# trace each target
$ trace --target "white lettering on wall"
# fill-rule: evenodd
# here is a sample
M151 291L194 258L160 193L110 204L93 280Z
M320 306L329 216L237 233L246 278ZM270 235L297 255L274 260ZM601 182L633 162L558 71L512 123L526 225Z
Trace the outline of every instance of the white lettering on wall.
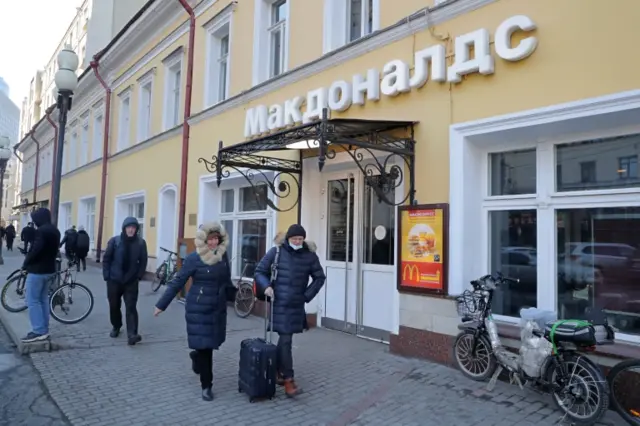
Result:
M352 76L351 82L344 80L335 81L328 88L318 88L307 93L306 97L298 96L284 102L284 106L277 104L268 107L261 105L246 110L245 127L245 137L247 138L292 125L311 122L322 117L322 112L325 108L340 112L347 110L353 105L363 106L368 101L379 101L382 95L392 97L423 87L429 80L440 83L446 82L460 83L465 75L476 73L487 75L495 73L495 60L490 51L490 32L484 28L456 37L454 44L454 62L447 68L447 53L444 45L435 45L415 52L413 74L409 64L399 59L390 61L382 67L382 71L372 68L363 73ZM496 56L504 60L513 62L525 59L534 53L538 44L537 36L531 35L521 40L514 47L511 40L514 33L519 31L528 32L536 30L536 24L528 16L518 15L506 19L497 28L494 36ZM304 113L302 107L306 104Z
M523 31L528 32L536 29L536 24L527 16L520 15L509 18L498 26L494 36L496 53L501 58L508 61L520 61L530 56L536 49L538 42L537 38L532 36L523 39L516 47L512 47L511 40L513 33L517 31Z

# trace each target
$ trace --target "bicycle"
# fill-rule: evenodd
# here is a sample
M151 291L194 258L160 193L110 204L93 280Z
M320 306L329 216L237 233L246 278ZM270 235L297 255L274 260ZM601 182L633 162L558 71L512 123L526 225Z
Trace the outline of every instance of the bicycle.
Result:
M151 288L153 292L157 292L159 288L163 285L165 285L172 280L177 271L177 262L178 254L167 249L160 247L161 251L168 253L167 257L157 269L154 275L154 278L151 284Z
M26 279L26 275L22 269L18 268L11 273L7 278L7 280L0 294L0 303L4 309L10 312L15 313L23 311L27 309L26 303L23 303L16 307L9 305L7 298L9 294L14 293L22 300L26 297L25 289ZM56 259L56 267L57 271L61 271L62 260L59 253ZM56 285L61 286L61 278L58 274L57 279L58 283ZM16 286L15 290L10 291L10 288L14 283Z
M631 359L616 364L610 371L607 377L610 389L611 401L612 406L629 425L640 425L640 394L637 392L640 387L640 359Z
M255 304L256 296L255 294L253 280L249 280L246 278L248 270L251 268L255 270L256 262L247 259L243 259L244 265L242 272L235 285L237 289L234 301L234 310L237 316L244 319L250 315Z
M468 290L456 298L458 313L462 318L462 324L457 325L461 331L455 339L453 350L455 362L462 373L471 380L482 381L489 380L488 390L492 390L501 372L506 369L509 374L510 382L518 384L522 390L524 384L530 384L537 390L551 394L554 404L573 422L583 424L594 424L604 416L609 404L609 387L599 367L580 352L593 351L596 345L613 343L615 335L613 328L608 325L602 312L593 314L593 322L572 320L548 322L541 317L526 322L522 330L526 335L522 342L519 354L513 354L502 346L492 314L491 308L494 292L500 286L506 283L520 281L495 273L471 282L473 290Z
M87 318L92 311L94 304L94 298L92 293L85 285L75 282L73 275L73 269L76 265L75 261L70 261L66 269L54 273L47 283L49 287L49 308L51 316L57 321L64 324L75 324ZM22 270L18 270L19 274L14 271L12 276L3 287L0 299L2 305L8 312L21 312L27 309L27 305L24 301L26 295L25 288L27 273ZM65 317L69 315L70 309L70 305L74 304L73 290L80 290L86 294L89 300L88 307L81 316L75 319L69 319ZM12 293L16 293L23 302L17 306L12 306L8 304L7 296ZM57 308L60 308L60 312L63 316L58 313ZM15 289L11 290L13 285L15 285Z

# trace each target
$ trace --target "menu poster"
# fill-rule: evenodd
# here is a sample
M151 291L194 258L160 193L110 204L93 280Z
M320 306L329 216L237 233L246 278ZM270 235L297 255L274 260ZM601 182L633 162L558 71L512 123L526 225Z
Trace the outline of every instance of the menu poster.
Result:
M447 270L448 230L448 204L435 204L433 205L425 205L403 206L398 209L398 228L400 237L398 251L398 291L446 295L447 287L446 274Z

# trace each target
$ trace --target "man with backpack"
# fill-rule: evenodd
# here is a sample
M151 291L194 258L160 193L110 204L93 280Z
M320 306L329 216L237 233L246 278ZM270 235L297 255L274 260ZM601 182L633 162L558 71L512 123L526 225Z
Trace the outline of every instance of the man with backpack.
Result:
M28 252L32 246L35 238L35 230L33 222L29 222L26 227L23 228L20 236L24 246L24 252Z
M137 234L140 227L136 218L128 217L123 221L121 234L110 239L107 245L102 264L103 270L103 277L107 285L107 294L110 312L110 320L112 327L110 337L115 338L119 336L122 325L122 314L121 309L122 299L124 299L128 344L133 345L141 341L141 337L138 333L138 320L137 303L139 291L139 282L145 274L148 260L147 246L145 240Z
M78 234L75 226L73 226L66 231L62 240L60 243L61 248L64 244L65 249L65 253L69 261L73 261L75 258L75 252L77 240L77 236Z
M88 234L82 225L80 225L78 230L76 243L75 254L78 262L77 265L77 269L79 272L82 264L83 271L86 271L86 258L89 252L90 248L90 238Z

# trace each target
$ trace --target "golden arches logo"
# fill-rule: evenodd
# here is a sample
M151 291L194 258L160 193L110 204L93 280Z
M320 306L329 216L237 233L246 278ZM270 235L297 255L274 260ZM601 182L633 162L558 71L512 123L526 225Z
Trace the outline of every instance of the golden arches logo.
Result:
M407 281L407 272L409 276L409 281L419 281L420 276L420 272L418 266L409 264L406 264L403 270L403 275L402 273L403 280ZM414 272L415 274L415 279L414 276Z

